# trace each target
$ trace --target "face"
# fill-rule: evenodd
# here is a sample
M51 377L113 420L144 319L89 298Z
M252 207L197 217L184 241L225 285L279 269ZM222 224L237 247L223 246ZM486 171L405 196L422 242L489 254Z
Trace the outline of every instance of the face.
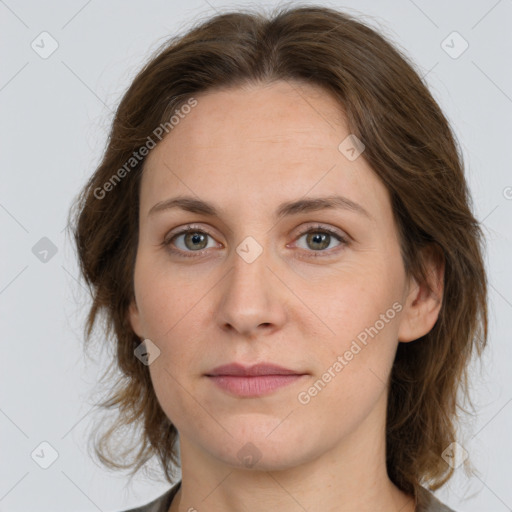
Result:
M382 420L388 379L399 340L408 288L388 191L361 156L354 159L340 105L324 91L310 85L278 82L269 84L206 93L196 96L197 104L147 157L140 193L139 242L134 275L135 299L129 312L132 327L140 337L150 339L161 353L148 368L159 403L179 432L181 441L207 458L238 467L249 454L262 468L287 469L340 447L376 416ZM260 362L290 369L293 375L257 377L232 377L214 369L234 362L247 368ZM289 206L294 202L337 196L346 198L331 206ZM191 203L172 206L165 201L184 197L213 206L214 213Z

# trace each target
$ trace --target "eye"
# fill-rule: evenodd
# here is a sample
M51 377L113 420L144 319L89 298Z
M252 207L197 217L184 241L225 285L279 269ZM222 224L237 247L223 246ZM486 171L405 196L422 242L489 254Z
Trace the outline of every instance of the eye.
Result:
M307 256L316 257L325 255L319 253L328 253L329 255L333 252L332 249L327 251L326 250L334 240L339 243L335 247L348 244L348 240L338 232L320 225L310 226L299 234L298 240L304 237L306 245L305 250L314 253Z
M189 224L185 229L173 234L165 239L162 244L172 253L185 257L195 257L200 256L208 249L216 246L213 240L213 236L203 229ZM301 232L296 240L305 237L306 247L300 248L310 253L306 257L317 257L331 254L334 250L333 249L327 250L333 241L339 242L334 248L348 244L348 239L341 234L334 230L320 225L309 226L309 227ZM209 245L208 238L211 238L213 242Z
M189 253L201 253L208 248L215 247L215 244L211 245L208 245L208 237L213 238L210 234L203 229L197 228L193 226L187 226L186 228L165 239L163 245L167 246L171 252L187 257L195 256L195 254L186 254ZM173 249L174 245L179 249Z

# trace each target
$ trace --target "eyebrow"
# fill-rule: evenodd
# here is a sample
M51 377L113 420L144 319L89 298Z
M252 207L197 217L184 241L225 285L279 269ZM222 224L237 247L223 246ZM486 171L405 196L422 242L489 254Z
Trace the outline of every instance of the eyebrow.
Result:
M327 209L341 209L351 211L365 216L369 219L373 219L369 212L359 204L343 196L337 195L331 195L331 196L301 199L280 204L275 215L276 219L278 220L284 217ZM157 202L148 212L148 217L160 212L175 208L179 208L185 211L212 217L220 217L222 212L211 203L189 196L181 196Z

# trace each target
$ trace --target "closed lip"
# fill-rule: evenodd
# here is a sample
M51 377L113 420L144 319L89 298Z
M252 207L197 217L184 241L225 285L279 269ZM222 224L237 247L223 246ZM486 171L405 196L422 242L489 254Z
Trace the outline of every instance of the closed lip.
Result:
M220 366L206 373L206 376L248 376L246 377L255 376L278 375L304 375L304 373L269 363L261 363L250 366L245 366L238 363L232 363Z

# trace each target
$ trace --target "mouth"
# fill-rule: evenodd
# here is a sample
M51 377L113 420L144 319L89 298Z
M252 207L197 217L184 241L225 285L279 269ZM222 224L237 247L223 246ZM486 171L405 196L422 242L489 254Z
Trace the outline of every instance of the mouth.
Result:
M305 373L299 372L269 363L263 363L247 366L237 363L232 363L220 366L212 370L205 375L210 376L231 376L250 377L276 375L301 375Z
M209 372L205 375L219 388L229 394L240 397L256 397L269 394L283 387L291 384L301 379L308 374L290 369L267 363L263 363L247 367L237 363L233 363L226 365L220 366Z

